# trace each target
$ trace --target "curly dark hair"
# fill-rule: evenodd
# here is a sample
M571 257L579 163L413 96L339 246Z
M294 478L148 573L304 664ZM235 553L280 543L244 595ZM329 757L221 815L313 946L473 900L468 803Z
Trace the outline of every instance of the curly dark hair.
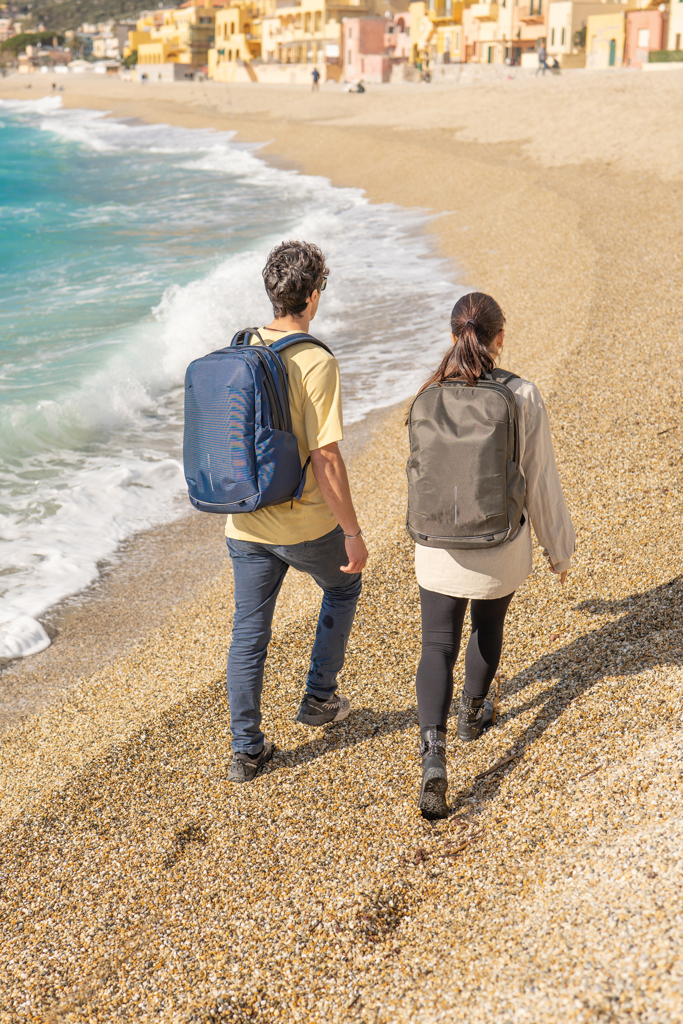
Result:
M275 247L271 252L262 273L267 294L272 304L275 317L298 316L302 314L313 291L320 289L329 272L322 252L315 244L297 241L286 241Z

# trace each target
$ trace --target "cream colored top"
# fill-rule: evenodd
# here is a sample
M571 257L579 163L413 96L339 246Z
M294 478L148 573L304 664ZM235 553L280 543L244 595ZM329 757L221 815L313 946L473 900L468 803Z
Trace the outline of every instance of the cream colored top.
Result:
M283 351L281 356L288 374L289 398L293 433L297 438L302 467L312 451L343 439L343 427L340 376L337 360L325 350L309 342L303 342ZM304 490L300 500L266 507L253 512L227 516L226 537L272 545L291 545L317 539L334 530L338 522L323 498L309 463ZM281 332L262 328L258 333L267 344L296 332ZM259 340L252 335L249 344L259 344Z
M415 562L417 581L423 589L452 596L473 599L494 599L505 596L518 589L532 571L532 545L529 521L544 552L559 572L569 569L575 548L575 533L562 490L556 465L547 411L538 388L526 380L516 379L507 384L515 396L519 414L520 454L526 481L525 523L513 540L491 549L460 550L431 548L416 543Z

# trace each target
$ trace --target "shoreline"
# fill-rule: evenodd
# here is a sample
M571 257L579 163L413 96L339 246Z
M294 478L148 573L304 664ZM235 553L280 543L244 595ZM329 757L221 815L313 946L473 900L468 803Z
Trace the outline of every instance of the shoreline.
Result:
M315 106L300 90L162 88L154 95L105 83L88 105L180 118L237 131L241 140L274 139L267 148L310 172L365 189L369 199L434 210L431 228L442 252L500 300L509 319L504 366L538 382L548 406L561 476L579 538L578 556L564 591L540 563L515 597L505 630L500 723L476 744L449 743L450 819L429 826L414 809L420 779L413 680L419 652L419 608L403 517L404 430L395 409L351 462L352 486L372 543L372 556L341 682L354 707L348 721L315 735L293 723L316 613L316 593L299 577L283 600L267 664L264 726L279 748L272 766L249 788L227 785L227 710L221 687L229 594L223 580L180 607L137 646L76 686L67 698L5 732L1 801L6 886L8 953L2 955L0 1021L30 1006L25 1018L154 1021L284 1019L314 1024L427 1024L444 1019L480 1024L496 1019L582 1024L606 1012L660 1022L672 1019L683 997L675 923L683 830L681 687L683 683L681 458L683 369L677 361L683 266L677 258L683 218L678 197L683 151L652 104L679 89L669 75L625 81L621 100L611 79L592 85L597 116L576 120L585 85L526 83L515 94L490 87L367 95L363 108L334 93ZM649 121L667 137L660 148L632 137L633 124ZM608 125L605 112L636 95L642 107ZM502 138L505 116L511 128L530 127L516 142ZM22 968L37 961L45 966L40 978ZM622 148L610 167L604 155Z
M186 513L167 522L131 535L101 566L98 577L87 588L62 600L37 618L52 640L48 648L30 657L10 659L0 664L0 732L66 698L71 687L132 650L152 632L164 626L182 604L191 604L230 571L224 541L224 517L196 513L184 495L174 495L173 503L187 505ZM340 444L350 468L383 427L406 402L370 412L363 419L345 427L345 440Z

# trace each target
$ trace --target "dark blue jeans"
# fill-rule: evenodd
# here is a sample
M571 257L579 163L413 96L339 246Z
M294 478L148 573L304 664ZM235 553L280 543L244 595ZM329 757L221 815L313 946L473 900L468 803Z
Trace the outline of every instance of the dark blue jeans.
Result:
M227 668L227 686L231 717L232 745L234 751L254 755L261 750L263 743L260 706L267 649L272 633L271 625L277 597L287 571L290 566L311 576L324 592L306 683L306 692L324 699L335 691L337 673L341 670L362 584L361 574L348 575L339 570L347 561L342 527L336 527L332 532L320 538L295 545L274 546L231 539L226 539L234 571L235 611Z

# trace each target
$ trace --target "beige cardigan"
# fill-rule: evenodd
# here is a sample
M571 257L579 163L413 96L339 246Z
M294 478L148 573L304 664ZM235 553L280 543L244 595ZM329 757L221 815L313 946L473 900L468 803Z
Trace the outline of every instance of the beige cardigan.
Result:
M415 563L417 581L423 589L452 596L473 599L494 599L505 596L518 589L532 571L532 544L529 520L543 550L558 571L569 569L575 548L575 533L563 494L556 465L547 411L538 388L527 380L515 379L507 385L514 392L519 414L520 446L521 463L526 479L525 523L514 539L492 549L459 550L431 548L416 544Z

